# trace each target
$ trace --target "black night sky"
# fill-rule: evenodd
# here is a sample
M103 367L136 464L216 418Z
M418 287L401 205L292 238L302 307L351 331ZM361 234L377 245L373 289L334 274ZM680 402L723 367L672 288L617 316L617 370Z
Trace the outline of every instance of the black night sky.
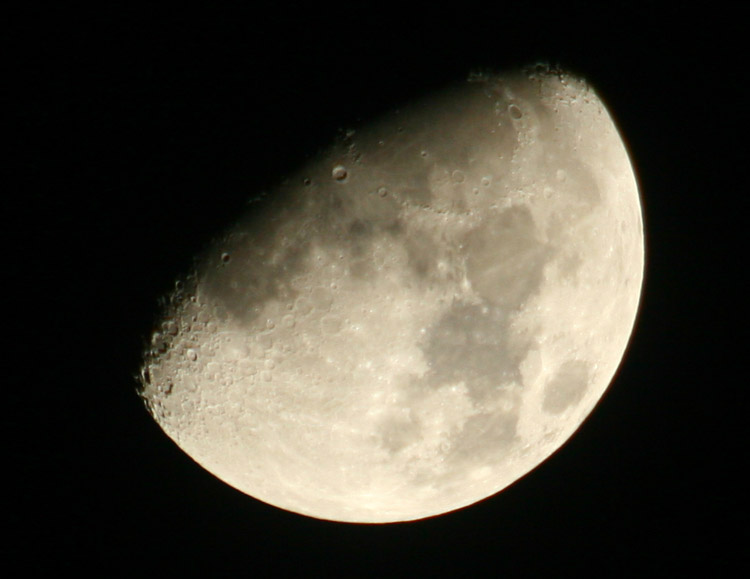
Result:
M7 353L5 443L10 452L5 523L10 536L0 548L10 568L21 562L26 572L72 570L100 575L325 576L626 576L700 568L722 574L745 558L738 531L749 522L739 476L747 455L741 429L747 374L739 372L740 348L748 345L739 303L740 240L747 236L742 205L748 186L736 184L737 168L746 163L747 102L742 93L747 69L739 61L743 17L718 3L657 13L631 3L609 2L606 9L568 7L551 11L490 2L480 9L463 2L442 10L355 2L345 5L280 3L236 9L99 8L92 11L31 8L11 14L7 74L12 104L6 109L18 130L9 158L12 179L4 192L7 286L16 297L6 298L5 313L12 325ZM336 524L287 513L241 494L199 467L161 432L134 393L142 346L157 312L157 301L188 268L194 255L240 213L249 198L268 188L345 129L480 69L500 69L548 61L587 77L608 106L627 141L641 187L647 235L647 271L640 313L628 353L609 391L579 432L554 456L501 494L450 515L411 523L381 526Z

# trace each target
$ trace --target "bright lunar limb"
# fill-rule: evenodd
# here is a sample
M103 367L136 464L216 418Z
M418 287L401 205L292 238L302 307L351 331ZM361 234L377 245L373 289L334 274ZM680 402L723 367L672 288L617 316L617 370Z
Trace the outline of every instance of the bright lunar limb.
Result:
M366 127L350 132L237 222L177 287L147 353L140 393L163 430L198 463L234 488L283 509L327 520L380 523L419 519L462 508L500 491L537 466L567 440L596 405L617 370L632 331L642 285L644 250L641 209L636 182L624 143L602 102L586 83L563 72L537 67L533 71L506 75L477 75Z

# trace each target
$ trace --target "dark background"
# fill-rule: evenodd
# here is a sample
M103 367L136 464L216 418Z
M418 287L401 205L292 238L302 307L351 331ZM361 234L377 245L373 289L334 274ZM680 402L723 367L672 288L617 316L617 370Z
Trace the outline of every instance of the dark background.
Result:
M0 546L6 561L23 563L25 571L69 569L109 574L127 572L250 576L272 574L379 576L460 574L612 576L691 569L728 570L746 556L739 532L748 524L740 473L747 456L741 426L747 375L740 367L746 320L739 307L740 275L747 186L737 184L737 169L747 162L742 15L716 3L659 12L630 3L606 3L606 9L529 7L525 4L490 3L482 9L462 1L442 10L372 3L302 7L290 2L231 11L110 7L95 10L29 9L11 14L5 78L10 81L10 117L21 130L11 134L10 185L3 195L8 329L4 438L10 451L4 522L12 537ZM186 270L193 255L238 214L249 198L266 189L343 129L482 68L499 69L530 64L542 59L586 76L606 102L626 138L641 184L647 234L647 272L642 304L633 340L609 392L577 434L553 457L501 494L453 514L408 524L378 526L338 524L301 517L255 501L214 478L178 449L147 414L134 390L143 344L157 312L157 301Z

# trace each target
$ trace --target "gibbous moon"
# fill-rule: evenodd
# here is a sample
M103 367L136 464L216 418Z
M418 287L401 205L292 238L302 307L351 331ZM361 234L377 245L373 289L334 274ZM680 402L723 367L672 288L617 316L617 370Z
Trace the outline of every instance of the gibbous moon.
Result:
M640 199L631 163L615 124L595 92L580 78L538 66L532 71L501 75L476 75L367 126L349 132L241 217L178 284L146 354L140 393L160 427L194 460L228 484L264 502L303 515L337 521L381 523L419 519L458 509L497 493L539 465L572 435L603 395L621 361L634 324L642 286L644 247Z

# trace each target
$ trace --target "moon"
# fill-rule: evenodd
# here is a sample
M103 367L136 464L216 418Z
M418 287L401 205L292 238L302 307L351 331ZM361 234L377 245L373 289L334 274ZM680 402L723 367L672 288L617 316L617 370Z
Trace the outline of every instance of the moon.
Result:
M644 245L641 204L634 172L623 140L602 101L584 80L563 71L541 66L505 74L476 74L367 125L349 131L231 225L176 286L146 350L139 392L153 417L168 436L200 465L236 489L276 507L319 519L350 522L383 523L421 519L465 507L501 491L545 460L575 432L606 391L623 357L637 314L643 279Z

